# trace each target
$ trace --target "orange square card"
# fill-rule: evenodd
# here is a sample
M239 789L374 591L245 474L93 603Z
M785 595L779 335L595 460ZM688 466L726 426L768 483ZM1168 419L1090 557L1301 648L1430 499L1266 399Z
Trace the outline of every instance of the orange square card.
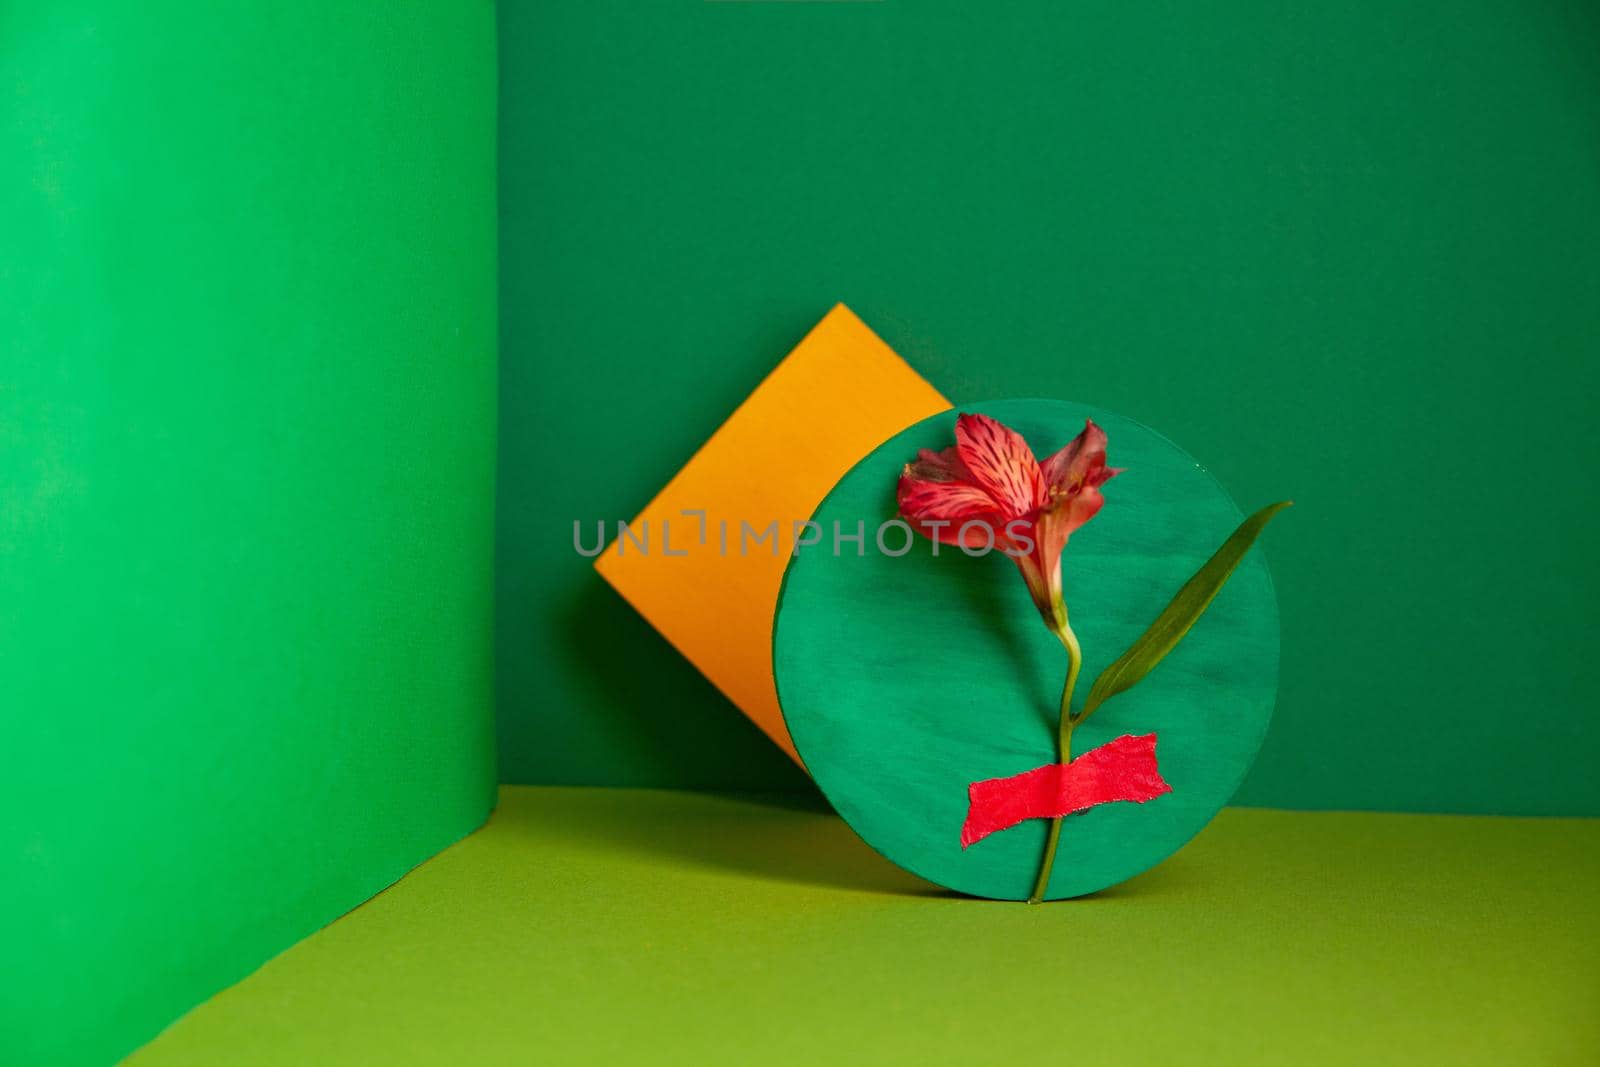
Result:
M782 579L796 536L834 484L873 448L909 425L948 408L949 402L842 304L834 307L736 410L595 562L597 571L754 722L798 762L778 705L772 670L772 624Z

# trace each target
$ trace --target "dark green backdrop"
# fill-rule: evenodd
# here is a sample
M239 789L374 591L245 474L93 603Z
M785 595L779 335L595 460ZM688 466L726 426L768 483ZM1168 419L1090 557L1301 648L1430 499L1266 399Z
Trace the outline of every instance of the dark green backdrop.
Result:
M1234 5L1067 3L597 3L506 4L501 13L502 403L499 587L501 773L508 781L798 787L801 777L571 552L571 521L630 517L834 300L844 300L952 398L1051 395L1106 406L1161 430L1211 467L1245 509L1288 495L1299 501L1267 541L1283 615L1282 686L1275 725L1238 801L1283 806L1600 814L1600 681L1593 652L1595 403L1600 349L1600 9L1586 2L1248 3Z

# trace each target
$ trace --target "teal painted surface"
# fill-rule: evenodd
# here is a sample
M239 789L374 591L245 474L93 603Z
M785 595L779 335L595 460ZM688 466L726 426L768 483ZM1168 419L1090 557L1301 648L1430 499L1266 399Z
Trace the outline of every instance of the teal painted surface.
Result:
M845 301L949 397L1059 396L1119 411L1181 442L1242 501L1298 500L1268 548L1284 614L1279 711L1240 802L1298 807L1600 815L1600 664L1588 649L1600 572L1592 547L1600 437L1590 433L1600 374L1600 7L1582 0L1127 5L1067 0L782 4L671 2L621 5L558 0L503 5L502 221L501 775L516 782L803 787L803 780L571 553L571 521L630 518L836 299Z
M191 1006L370 896L481 822L494 797L491 645L495 405L494 60L492 11L487 4L333 5L302 1L240 4L8 4L0 12L0 1064L23 1066L111 1063Z
M1066 662L1060 643L1044 627L1014 564L998 552L978 559L919 538L902 557L877 552L872 532L896 514L895 487L901 468L922 449L953 445L953 411L924 421L892 438L847 474L812 516L824 532L822 549L803 550L788 567L776 617L773 658L784 717L801 756L829 802L869 844L894 862L938 884L980 896L1024 900L1038 872L1048 821L1030 820L962 849L959 840L970 782L1022 773L1056 760L1055 726ZM1074 731L1073 750L1079 755L1125 734L1156 733L1159 765L1173 792L1146 802L1103 805L1066 819L1048 894L1056 898L1092 893L1146 870L1181 847L1227 802L1250 765L1271 717L1278 676L1278 612L1260 546L1252 550L1189 634L1139 685L1111 699ZM1085 655L1077 708L1094 678L1133 642L1244 518L1213 477L1167 439L1112 412L1057 401L1012 400L960 406L995 418L1022 433L1039 456L1052 455L1092 418L1108 432L1108 464L1127 469L1105 486L1101 513L1073 535L1062 560L1068 613ZM832 531L854 532L862 521L870 535L862 555L848 543L834 556ZM899 552L905 531L892 530L885 542ZM1288 520L1266 540L1293 537Z

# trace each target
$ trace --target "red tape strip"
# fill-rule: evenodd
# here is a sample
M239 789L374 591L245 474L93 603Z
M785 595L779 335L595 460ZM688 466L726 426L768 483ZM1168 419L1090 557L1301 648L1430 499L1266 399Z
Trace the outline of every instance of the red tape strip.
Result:
M1029 819L1060 817L1114 801L1146 802L1173 790L1160 774L1155 753L1156 734L1125 735L1092 750L1065 764L1049 764L1015 776L973 782L969 786L969 810L960 836L963 850L985 837Z

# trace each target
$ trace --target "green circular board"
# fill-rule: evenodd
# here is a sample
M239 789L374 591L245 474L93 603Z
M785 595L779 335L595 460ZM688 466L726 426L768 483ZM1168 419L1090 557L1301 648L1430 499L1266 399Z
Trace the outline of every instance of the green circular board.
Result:
M962 849L959 839L971 781L1015 775L1050 762L1066 654L1038 617L1015 565L999 551L977 559L918 536L904 556L880 553L873 533L896 514L896 478L921 447L941 449L952 445L956 410L920 422L877 448L838 482L813 515L824 536L791 559L776 609L773 668L786 724L811 775L841 816L865 841L891 861L938 885L981 897L1025 900L1038 872L1049 821L1028 820ZM1229 800L1254 758L1269 722L1276 693L1280 633L1272 583L1258 548L1251 551L1185 639L1139 685L1111 699L1073 733L1074 756L1126 734L1156 733L1160 771L1174 791L1147 803L1106 803L1065 819L1048 897L1079 897L1135 876L1176 852ZM1097 674L1136 639L1243 518L1214 477L1165 437L1131 420L1085 405L1048 400L1006 400L960 408L989 415L1020 431L1041 459L1059 449L1091 418L1108 433L1108 463L1126 470L1103 488L1106 502L1097 517L1073 534L1062 561L1066 602L1085 655L1077 706ZM902 550L906 531L894 526L883 534L889 552ZM835 527L847 538L864 522L865 546L833 538Z

